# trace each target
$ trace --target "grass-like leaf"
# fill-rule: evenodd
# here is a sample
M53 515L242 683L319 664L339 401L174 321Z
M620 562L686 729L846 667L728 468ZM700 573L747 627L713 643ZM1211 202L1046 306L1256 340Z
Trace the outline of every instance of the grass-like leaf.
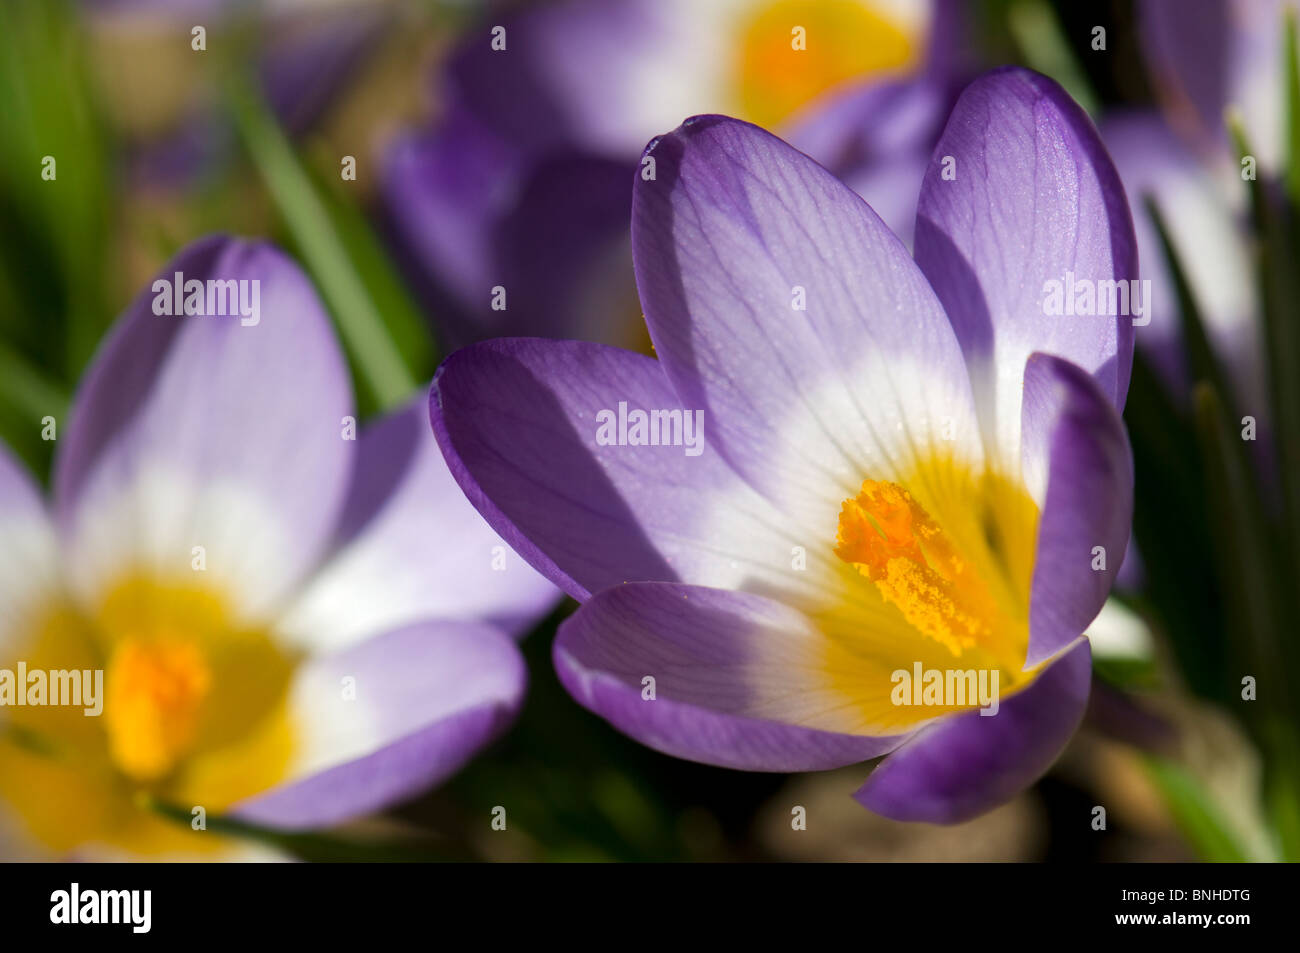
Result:
M1158 756L1146 756L1145 763L1149 774L1170 810L1181 833L1203 859L1213 862L1245 862L1251 859L1223 820L1219 811L1196 778L1175 762Z
M106 250L114 200L105 131L92 104L85 45L75 5L65 0L8 0L0 6L0 177L0 207L5 208L6 224L0 231L0 301L7 309L0 313L0 330L21 350L72 382L84 368L112 317L106 306Z
M418 380L390 336L382 316L339 235L326 205L258 91L245 78L228 83L230 109L244 144L334 316L345 346L360 376L360 382L380 409L388 409L406 400L416 388Z

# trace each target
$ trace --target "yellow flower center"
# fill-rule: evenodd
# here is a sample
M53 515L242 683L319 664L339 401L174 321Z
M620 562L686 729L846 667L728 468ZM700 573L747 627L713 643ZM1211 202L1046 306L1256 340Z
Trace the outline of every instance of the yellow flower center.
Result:
M141 806L141 794L187 813L201 806L210 817L284 779L297 741L287 702L287 691L297 660L279 647L269 632L241 620L221 594L189 580L164 581L145 574L129 574L90 610L61 603L32 616L23 634L0 659L0 667L13 668L21 659L28 670L102 672L102 714L87 717L83 706L25 706L0 710L0 800L17 812L23 834L57 852L88 844L108 845L131 853L156 855L215 851L230 844L211 832L196 833Z
M777 0L764 5L742 25L739 55L735 73L736 97L746 118L767 128L778 124L817 97L848 82L884 72L904 70L914 62L915 52L909 30L860 0Z
M982 673L997 673L998 691L1003 698L1031 683L1037 671L1023 672L1028 644L1028 621L1039 509L1019 480L971 467L945 453L925 454L908 470L889 479L866 478L857 494L841 502L832 549L835 596L806 610L825 636L812 662L828 690L842 702L833 719L834 729L876 734L908 730L935 716L976 706L970 702L900 706L894 694L899 672Z
M106 674L107 692L104 713L109 746L113 760L125 774L140 780L155 780L169 773L179 758L190 750L196 733L198 710L211 688L211 672L201 652L192 643L176 640L150 642L129 638L120 642L114 650Z
M842 503L835 554L874 582L885 601L895 606L919 632L941 643L956 657L989 637L998 611L987 588L967 560L958 553L941 528L905 489L892 482L865 480L858 496Z

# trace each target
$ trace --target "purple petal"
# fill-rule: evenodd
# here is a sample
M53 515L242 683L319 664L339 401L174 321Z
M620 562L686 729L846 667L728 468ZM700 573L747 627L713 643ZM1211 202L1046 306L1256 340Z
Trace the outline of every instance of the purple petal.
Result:
M1133 465L1127 435L1119 416L1090 376L1073 364L1051 355L1033 354L1027 363L1024 376L1023 424L1024 470L1031 491L1042 503L1030 604L1030 634L1026 670L1056 654L1080 636L1102 608L1128 546L1133 503ZM1094 569L1101 557L1105 568Z
M161 273L158 280L243 281L249 315L154 314L155 291L146 287L115 326L80 384L55 468L55 509L77 591L88 596L132 563L164 573L190 572L194 546L204 546L209 577L221 580L246 611L263 611L285 595L321 557L342 502L355 444L343 439L344 418L352 414L350 381L329 320L309 281L290 260L269 245L214 237L189 245ZM252 314L253 287L258 288L259 308Z
M1085 639L1056 660L1027 687L1002 701L997 715L986 716L977 711L963 712L922 729L875 769L854 797L868 809L895 820L953 824L970 819L1014 797L1046 772L1078 727L1088 702L1091 674L1091 652Z
M1065 357L1094 375L1109 400L1121 409L1127 390L1133 347L1132 318L1125 316L1049 316L1044 309L1047 281L1066 282L1071 275L1091 282L1137 278L1135 239L1123 188L1088 117L1054 81L1023 69L1005 68L985 75L965 89L936 148L919 199L915 257L940 297L966 354L988 448L998 447L1003 462L1016 461L1019 452L1020 370L1031 352L1041 351Z
M44 503L38 486L24 465L12 454L4 443L0 442L0 517L8 521L43 522L47 519Z
M1139 0L1139 36L1143 44L1144 59L1156 83L1167 99L1175 116L1185 125L1198 126L1198 133L1212 141L1223 141L1222 113L1227 103L1230 49L1231 2L1227 0L1184 0L1176 4L1164 0Z
M682 400L705 409L714 446L752 483L784 504L815 495L835 508L856 493L866 473L888 479L951 428L961 455L978 463L980 450L967 371L951 328L935 296L904 247L859 197L812 160L757 127L720 117L695 117L652 143L645 154L655 162L656 178L637 177L633 210L633 251L639 290L656 352Z
M295 722L305 736L292 777L280 786L237 805L232 814L246 821L282 828L303 829L329 825L397 803L451 776L510 723L522 702L526 678L525 665L512 641L494 629L480 625L453 623L424 623L401 629L307 663L292 686ZM345 699L342 685L347 677L355 680L355 700Z
M707 57L719 38L699 26L699 12L664 0L573 0L524 10L514 17L478 22L469 29L448 64L446 81L454 101L490 121L500 134L535 155L558 148L578 148L598 154L632 157L655 128L698 109L691 106L700 93L698 55L703 40ZM492 29L499 25L505 28L506 50L492 49ZM583 49L585 55L574 57L574 49Z
M384 208L405 263L444 320L454 342L462 343L491 332L493 323L484 320L484 313L499 319L499 312L491 312L492 287L501 282L494 243L496 224L511 208L523 171L523 157L476 116L462 110L453 110L433 131L400 139L386 154L382 182Z
M1204 320L1216 353L1229 369L1244 406L1262 411L1266 389L1257 321L1253 268L1238 211L1231 206L1218 181L1169 129L1157 114L1133 113L1109 117L1100 129L1135 208L1134 221L1143 278L1151 281L1149 325L1136 329L1136 341L1175 393L1185 393L1191 388L1182 348L1176 295L1163 250L1149 215L1137 205L1148 195L1156 199Z
M368 425L364 430L337 541L338 549L279 625L280 632L315 650L341 648L368 636L422 620L491 621L512 632L526 631L561 598L555 587L508 549L468 502L448 470L428 424L426 395L422 394L408 405Z
M840 173L842 180L868 203L906 246L910 248L914 243L914 230L920 186L929 164L928 155L904 153L894 157L881 159L849 168Z
M902 152L920 152L927 158L942 129L953 100L945 85L928 76L913 79L859 82L805 113L788 129L785 137L793 146L806 153L837 173L861 164L882 160Z
M732 473L711 447L707 417L699 455L688 455L686 445L635 446L597 443L598 415L606 409L617 417L622 402L631 410L694 410L676 396L655 360L599 344L503 338L466 348L446 359L435 378L430 406L433 428L452 474L475 507L523 558L579 601L606 587L633 580L687 581L733 588L746 579L791 587L790 554L800 537L784 533L782 518Z
M1138 593L1145 590L1147 575L1142 556L1135 537L1130 536L1124 559L1114 581L1115 592L1132 593Z
M386 210L418 285L431 284L431 301L448 300L453 312L452 340L461 344L489 336L529 335L597 340L628 346L645 335L634 291L627 237L631 201L632 163L567 152L531 162L475 118L456 111L431 134L402 140L389 154L384 183ZM505 292L504 308L495 300L498 287ZM447 307L435 307L445 324Z
M941 132L954 98L945 85L928 76L895 82L862 82L809 114L790 131L789 142L824 164L869 204L891 230L910 248L912 241L918 197L933 146Z
M552 654L561 681L577 701L645 745L676 757L748 771L795 771L828 769L871 759L895 748L903 739L844 733L845 720L853 718L844 699L831 691L814 667L816 645L823 637L803 614L781 603L751 594L670 584L645 583L620 586L599 593L561 626ZM654 699L647 698L647 675L654 679Z
M1228 107L1238 110L1247 139L1264 169L1277 169L1284 160L1285 125L1284 64L1285 11L1289 0L1187 0L1181 4L1146 0L1139 6L1139 24L1146 62L1174 127L1191 138L1210 157L1225 158L1229 141L1223 115Z
M536 164L523 179L515 206L495 226L495 243L499 259L498 282L509 291L509 306L501 333L591 340L630 348L641 345L646 335L635 291L628 235L634 170L631 163L581 155L552 156ZM575 204L573 197L580 193L582 201Z

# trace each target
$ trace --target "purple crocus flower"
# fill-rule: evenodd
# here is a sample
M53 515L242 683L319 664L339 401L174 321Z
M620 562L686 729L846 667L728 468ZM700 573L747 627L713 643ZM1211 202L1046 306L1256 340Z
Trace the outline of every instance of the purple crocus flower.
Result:
M628 347L646 346L627 242L631 178L642 144L655 132L691 113L718 112L777 126L790 141L860 188L895 231L910 234L921 173L950 103L958 10L946 0L860 0L831 4L732 0L704 5L686 0L565 0L498 17L484 16L467 32L440 72L446 108L435 125L397 140L387 156L383 177L384 213L406 270L452 343L517 333L596 340Z
M556 590L504 547L459 493L427 428L422 397L357 432L347 368L324 309L302 271L269 245L216 237L186 247L120 318L80 385L69 419L45 422L58 441L51 507L12 457L0 451L0 696L19 670L101 672L98 717L77 707L0 705L0 852L7 856L222 855L231 842L169 822L136 802L141 794L172 805L290 830L332 824L404 799L453 773L509 723L521 702L526 672L511 635L555 603Z
M1169 126L1160 114L1138 111L1107 116L1098 126L1126 189L1136 205L1145 195L1154 198L1166 222L1170 238L1204 319L1208 336L1231 378L1242 406L1259 416L1265 407L1266 377L1256 316L1258 305L1242 205L1245 193L1240 177L1234 176L1225 184ZM1136 342L1174 394L1187 394L1191 382L1182 343L1177 296L1163 250L1150 217L1143 211L1134 216L1143 277L1151 282Z
M1224 122L1225 108L1238 109L1246 133L1263 169L1278 169L1283 155L1285 123L1284 71L1285 11L1299 9L1293 0L1143 0L1139 8L1144 54L1173 125L1206 152L1226 159L1229 139Z
M817 163L765 131L731 118L699 116L648 146L656 177L636 181L631 232L638 287L658 360L599 344L510 338L471 346L445 360L431 394L431 422L453 474L476 507L524 558L584 605L562 626L553 650L560 679L578 701L642 743L675 756L744 770L797 771L833 768L887 755L856 796L868 808L894 818L952 823L1010 798L1047 769L1077 727L1089 697L1090 653L1084 630L1101 607L1128 541L1132 487L1131 456L1121 416L1134 342L1128 317L1046 315L1043 288L1067 275L1098 282L1136 277L1133 230L1122 187L1090 121L1053 81L1021 69L1004 69L982 76L960 96L926 173L917 216L915 259L860 198ZM996 673L1002 695L992 718L948 695L920 698L899 689L919 667L924 683L936 672Z
M825 103L854 92L861 79L908 76L953 52L957 12L948 0L846 0L830 3L742 0L563 0L496 16L482 16L448 60L445 78L451 99L485 120L499 134L536 154L574 148L601 156L636 156L646 139L645 130L660 128L694 111L726 111L775 127L793 121Z
M1268 428L1267 369L1262 349L1253 267L1249 251L1243 178L1275 174L1282 160L1285 123L1285 13L1300 10L1292 0L1190 0L1186 3L1145 0L1140 6L1144 59L1165 106L1162 116L1138 111L1107 118L1100 129L1131 196L1153 196L1167 223L1173 247L1191 286L1216 354L1229 374L1238 404ZM1140 256L1151 285L1150 325L1138 335L1138 343L1175 394L1182 398L1190 386L1178 323L1177 302L1162 249L1146 214L1136 216ZM1245 167L1230 144L1225 115L1229 109L1237 111L1253 155ZM1267 454L1269 441L1263 438L1257 446Z

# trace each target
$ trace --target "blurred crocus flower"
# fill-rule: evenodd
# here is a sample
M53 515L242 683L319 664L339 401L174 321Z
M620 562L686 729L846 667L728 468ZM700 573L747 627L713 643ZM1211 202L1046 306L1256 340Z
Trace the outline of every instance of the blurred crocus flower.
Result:
M509 339L475 344L444 361L431 396L431 421L453 473L473 503L522 556L584 605L562 626L553 651L560 678L578 701L645 744L676 756L744 770L797 771L833 768L887 755L856 796L870 809L893 818L945 822L971 817L1013 796L1047 769L1080 723L1090 690L1090 646L1082 634L1101 608L1128 540L1132 493L1131 453L1120 417L1133 353L1130 317L1048 314L1043 288L1067 274L1098 283L1136 278L1133 230L1122 187L1089 120L1054 82L1017 68L984 75L959 97L921 189L914 258L859 197L817 163L765 131L730 118L699 116L649 146L655 177L636 181L632 233L638 285L658 360L594 343ZM945 693L920 698L899 688L919 669L924 682L968 672L1001 687L995 705Z
M520 704L526 672L511 635L555 602L555 589L509 551L462 498L428 430L422 397L357 432L347 369L326 314L304 274L270 246L212 237L185 248L119 320L82 382L68 422L59 421L51 507L9 454L0 454L0 794L0 842L6 855L212 856L235 850L231 841L166 820L142 803L141 795L195 816L227 814L254 824L293 829L329 825L401 800L450 775L507 724ZM18 673L80 673L87 693L102 678L102 693L84 707L16 702Z
M409 272L453 342L505 334L537 334L635 346L645 344L627 240L633 176L641 147L651 135L690 114L718 112L777 127L789 140L861 189L895 230L909 233L923 167L952 100L947 78L953 70L957 12L947 0L719 0L567 0L500 17L482 16L447 61L439 85L446 108L433 127L395 142L386 162L383 189L385 213Z
M645 129L663 128L685 115L706 110L738 115L766 126L779 127L796 120L812 105L854 90L863 77L903 76L918 71L928 60L926 47L935 35L936 3L923 0L639 0L568 0L528 9L511 18L481 20L448 65L449 95L503 136L538 152L576 146L594 154L636 157L645 141ZM938 41L949 43L946 22Z
M1260 338L1259 303L1246 223L1244 179L1277 172L1285 123L1285 13L1296 6L1288 0L1145 0L1139 8L1143 55L1164 111L1136 110L1105 117L1099 128L1135 206L1152 199L1164 218L1171 247L1186 276L1218 360L1229 375L1235 400L1267 429L1271 414L1267 407L1268 375ZM1143 209L1134 214L1143 276L1153 282L1146 323L1136 342L1180 404L1193 384L1183 344L1178 299L1165 252L1149 214ZM1226 113L1236 110L1254 155L1245 169L1230 142Z
M1168 236L1204 318L1210 341L1237 389L1235 396L1256 415L1264 413L1266 386L1257 315L1258 304L1242 205L1245 191L1239 178L1226 183L1154 112L1138 111L1107 116L1098 127L1135 207L1146 198L1153 199L1166 223ZM1155 226L1145 208L1133 215L1143 276L1152 282L1144 323L1137 333L1137 344L1173 393L1186 394L1192 382L1183 347L1177 292Z
M1144 55L1173 126L1207 154L1217 153L1221 161L1228 157L1229 135L1224 121L1227 108L1237 109L1247 137L1263 169L1277 170L1282 157L1285 138L1286 109L1284 76L1285 14L1298 10L1294 0L1143 0L1139 10Z

